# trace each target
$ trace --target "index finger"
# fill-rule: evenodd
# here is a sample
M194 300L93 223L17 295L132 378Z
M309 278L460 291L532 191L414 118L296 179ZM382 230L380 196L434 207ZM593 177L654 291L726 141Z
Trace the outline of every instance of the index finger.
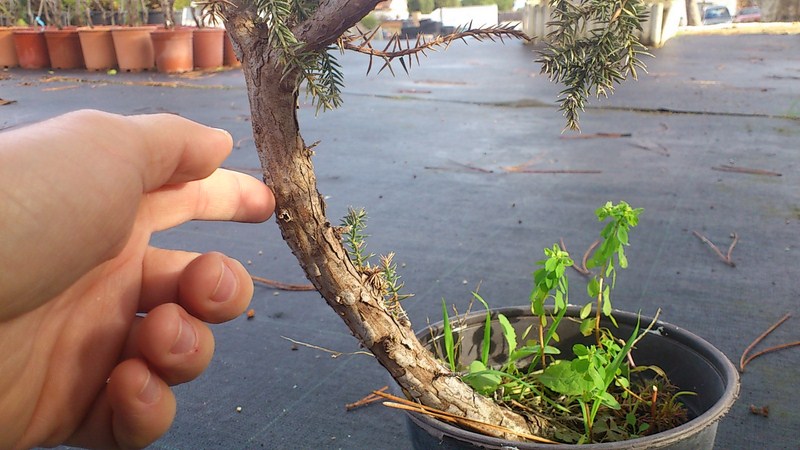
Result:
M170 114L128 116L128 125L133 128L130 134L138 137L132 156L138 156L139 167L143 182L144 192L150 192L166 184L176 184L201 179L210 175L224 160L232 149L232 137L227 131L206 126L179 116Z

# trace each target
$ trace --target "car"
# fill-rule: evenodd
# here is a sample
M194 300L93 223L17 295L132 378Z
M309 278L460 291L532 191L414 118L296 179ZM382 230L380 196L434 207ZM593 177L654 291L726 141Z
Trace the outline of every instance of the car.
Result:
M717 24L730 23L732 22L732 18L729 11L727 7L723 6L710 6L704 9L703 14L702 25L713 25Z
M761 22L761 12L759 7L755 6L749 6L751 7L746 7L739 10L735 17L733 21L737 23L757 22Z

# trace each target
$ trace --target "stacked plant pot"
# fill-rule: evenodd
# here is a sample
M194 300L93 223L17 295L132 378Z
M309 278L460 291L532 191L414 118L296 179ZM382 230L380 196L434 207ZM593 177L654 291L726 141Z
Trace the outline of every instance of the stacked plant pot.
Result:
M50 67L50 62L44 30L37 28L14 28L12 34L19 66L24 69L45 69Z
M193 29L185 27L176 27L171 29L163 28L158 28L152 31L151 35L154 51L156 67L159 72L168 73L178 73L191 71L194 67L193 48Z
M47 28L44 33L51 68L56 69L75 69L84 68L84 58L77 28L73 27L65 27L60 29L56 28Z
M17 67L19 64L13 37L13 27L0 27L0 68L8 68Z
M224 38L225 29L220 28L194 28L193 44L194 66L199 69L213 69L223 66Z
M152 31L157 28L154 26L134 26L115 28L111 30L113 42L120 71L135 72L150 70L155 66L155 62L153 44L150 35Z
M91 71L105 71L117 67L117 59L112 36L112 26L96 26L94 27L84 27L78 28L78 33L86 68Z

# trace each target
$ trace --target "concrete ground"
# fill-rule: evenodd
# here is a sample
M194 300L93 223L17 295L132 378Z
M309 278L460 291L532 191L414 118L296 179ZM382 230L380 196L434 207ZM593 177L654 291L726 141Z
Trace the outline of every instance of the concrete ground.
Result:
M321 141L314 164L334 223L350 206L365 207L370 214L369 249L377 253L395 252L407 290L417 295L403 303L417 329L438 318L442 297L463 310L476 286L493 307L526 303L534 264L542 255L542 248L560 240L579 257L600 232L592 211L608 200L623 200L646 209L628 252L631 265L617 280L615 307L651 314L662 307L662 319L698 333L736 362L749 343L786 313L798 314L800 239L800 83L800 37L748 35L744 36L679 36L648 59L649 74L620 87L613 98L592 104L582 116L583 134L561 133L564 121L553 103L559 89L540 75L532 49L519 43L454 45L446 53L434 53L409 75L365 74L367 61L358 54L340 56L347 82L342 109L316 116L312 107L304 104L300 113L306 142ZM289 292L258 285L252 305L256 315L214 327L218 344L213 363L199 380L176 388L180 409L173 429L152 447L158 449L342 448L347 449L406 449L409 445L402 414L377 405L346 412L345 405L388 383L388 377L370 357L358 354L337 357L290 342L288 338L345 353L359 351L356 341L315 292ZM198 75L53 73L13 70L0 73L0 98L17 102L0 107L0 129L20 125L79 108L96 108L122 113L172 112L231 131L237 144L225 166L257 174L258 163L252 140L243 78L239 70ZM743 376L740 399L719 426L717 449L800 449L797 382L800 377L800 347L766 355L751 362ZM305 283L302 273L271 220L266 226L194 222L156 236L156 245L198 251L221 250L246 263L253 274L288 283ZM762 347L799 340L796 316L767 338ZM726 252L735 233L739 240L731 254L735 267L728 266L692 232L703 234ZM584 278L571 272L573 303L583 303ZM769 406L769 418L751 414L749 406Z

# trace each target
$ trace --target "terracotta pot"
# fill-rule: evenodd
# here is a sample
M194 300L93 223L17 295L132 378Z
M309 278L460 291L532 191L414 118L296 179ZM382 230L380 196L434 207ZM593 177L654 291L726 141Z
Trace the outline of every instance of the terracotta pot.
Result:
M15 28L13 31L13 38L19 66L24 69L43 69L51 67L44 33L41 29L25 28Z
M84 27L78 28L78 33L86 68L92 71L103 71L117 67L117 60L110 26L96 26L94 27Z
M120 70L132 72L138 71L151 70L155 65L153 46L150 34L156 27L152 26L141 26L137 27L124 27L116 28L111 30L115 51L117 56L117 60Z
M230 36L226 30L224 39L223 58L223 65L231 67L240 67L241 63L238 59L234 50Z
M47 44L52 69L73 69L84 68L84 60L77 29L73 27L66 27L62 29L46 29L44 33Z
M158 28L151 33L151 38L153 43L156 66L159 72L168 73L177 73L191 71L193 67L193 32L191 28L187 28L178 27L172 29Z
M194 64L196 68L205 69L216 68L223 65L223 40L225 30L220 28L196 28L194 31L193 41L194 55Z
M9 68L18 66L19 62L17 56L13 36L13 27L0 27L0 68Z

